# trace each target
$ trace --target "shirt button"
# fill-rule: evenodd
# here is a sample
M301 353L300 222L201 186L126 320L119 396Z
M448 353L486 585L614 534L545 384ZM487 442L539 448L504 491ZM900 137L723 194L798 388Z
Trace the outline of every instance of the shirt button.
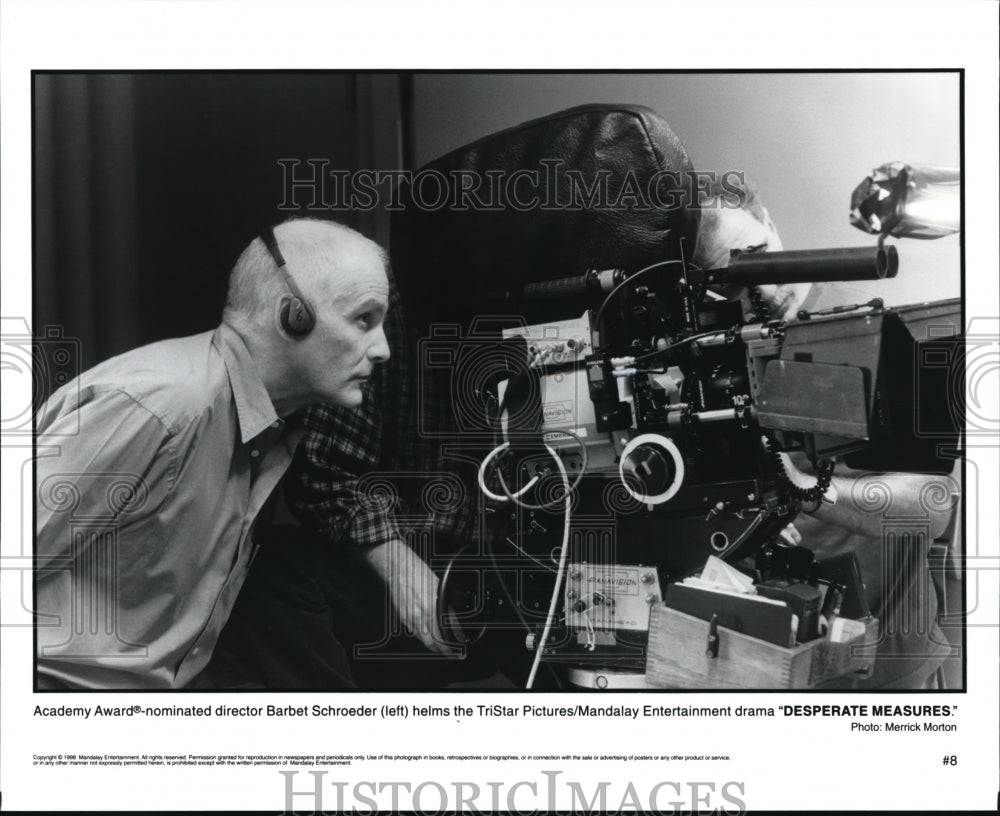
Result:
M250 451L252 452L250 453L251 457L255 458L259 457L260 452L258 452L260 451L255 449Z
M281 420L276 420L276 421L272 423L270 427L275 429L279 428L281 424Z

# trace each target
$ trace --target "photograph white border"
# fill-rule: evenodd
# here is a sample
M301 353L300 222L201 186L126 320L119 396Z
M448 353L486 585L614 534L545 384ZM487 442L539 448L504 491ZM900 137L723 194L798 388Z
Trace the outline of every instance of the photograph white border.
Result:
M3 317L29 316L31 255L31 70L156 69L579 69L718 69L957 68L965 70L965 222L968 319L995 333L998 322L997 5L991 2L744 3L562 2L451 3L359 2L64 2L3 0L0 22L0 235ZM5 810L283 810L286 781L274 766L135 768L129 773L98 767L64 768L55 774L33 765L31 756L87 746L94 752L124 753L130 745L145 745L152 726L163 754L346 754L367 757L324 777L327 809L337 806L335 781L390 780L418 785L430 779L496 781L506 793L518 782L535 781L542 792L546 770L582 781L600 778L646 790L667 778L687 783L746 783L739 797L751 810L995 809L998 788L998 537L996 504L984 500L969 519L970 596L977 604L968 633L968 691L960 695L880 695L878 703L958 705L959 733L923 735L922 741L851 735L837 717L678 719L653 722L545 717L273 718L201 723L187 719L97 721L33 716L34 705L81 705L73 695L36 695L31 691L31 629L4 626L0 646L0 790ZM0 573L0 618L16 621L26 553L30 553L30 500L18 493L28 442L3 440L3 569ZM376 757L459 752L511 756L576 753L585 745L592 756L664 753L692 756L730 754L727 764L684 760L656 767L618 760L466 764L380 759ZM321 695L322 704L384 706L525 704L526 698L489 695L370 694ZM980 477L979 497L997 496L997 439L973 440L968 454ZM681 705L780 705L786 698L684 694ZM274 697L233 694L233 705L268 705ZM526 810L550 804L522 788L517 803ZM130 694L99 695L102 706L131 705ZM312 706L317 696L288 694L278 704ZM183 705L218 704L220 697L185 694ZM808 704L845 704L837 695L809 695ZM614 705L642 705L642 696L615 695ZM312 785L305 771L298 774L297 791ZM998 417L996 403L983 406L984 416ZM733 800L710 799L710 805L734 808ZM559 705L561 695L545 695L545 706ZM382 808L389 804L389 789L376 797ZM178 705L178 699L164 694L161 705ZM940 759L950 754L960 758L950 767ZM486 792L476 805L489 810ZM431 790L425 806L438 806Z

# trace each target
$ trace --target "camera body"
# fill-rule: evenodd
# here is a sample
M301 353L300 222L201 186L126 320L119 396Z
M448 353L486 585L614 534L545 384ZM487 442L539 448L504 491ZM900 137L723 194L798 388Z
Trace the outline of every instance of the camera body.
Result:
M821 497L832 474L832 458L897 470L951 469L943 449L957 444L964 421L954 406L955 360L942 346L961 334L959 302L892 310L875 303L783 320L771 319L757 286L892 278L898 271L892 246L778 252L734 251L724 268L698 269L691 261L704 257L717 209L753 210L754 194L744 186L703 186L682 144L661 116L642 106L614 104L575 107L506 129L449 152L424 167L438 172L450 194L461 194L457 178L533 178L540 204L529 208L504 193L487 208L421 208L404 186L390 233L394 272L412 325L430 331L420 353L429 373L420 401L445 392L450 400L441 416L426 415L426 433L445 439L454 432L483 446L478 488L483 500L482 580L469 588L464 603L439 602L479 628L528 629L528 644L542 660L643 671L647 641L642 608L656 610L673 585L701 569L710 555L748 569L781 561L778 540L805 500ZM813 489L792 484L779 452L794 452L811 460L820 476ZM751 290L751 314L711 292ZM659 189L654 207L637 196L604 196L599 191ZM942 367L919 370L921 349ZM475 574L478 562L463 555L460 565ZM945 326L944 333L930 336L930 324ZM447 336L433 325L454 324Z
M554 319L501 330L494 352L476 351L482 360L505 359L508 373L494 372L496 410L489 423L510 448L497 470L509 497L530 497L495 515L493 542L512 561L483 586L487 597L501 597L491 581L504 581L530 631L529 645L543 650L543 658L582 670L591 667L644 671L649 610L661 602L669 585L701 570L710 555L753 569L771 550L784 546L779 534L798 514L804 491L791 483L776 452L800 451L820 469L835 456L855 467L945 473L953 465L942 449L957 443L959 427L939 379L955 376L955 358L941 355L961 333L959 301L886 309L877 302L837 314L800 315L794 321L770 320L764 312L745 314L739 302L712 300L707 286L741 278L741 269L703 271L665 265L663 274L612 274L578 317L563 317L570 304L545 306ZM881 247L854 251L854 270L820 268L825 250L804 261L820 281L841 275L896 273ZM567 541L558 615L541 643L545 588L555 590L563 540ZM569 515L564 515L563 483L552 457L558 456L572 488ZM520 312L537 315L539 306L527 297ZM497 619L511 622L510 611L494 610ZM768 260L781 268L783 252Z

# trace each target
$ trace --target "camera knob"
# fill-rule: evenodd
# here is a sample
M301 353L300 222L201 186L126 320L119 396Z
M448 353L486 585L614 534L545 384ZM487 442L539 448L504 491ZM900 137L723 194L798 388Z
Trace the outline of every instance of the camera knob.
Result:
M673 482L676 476L676 470L671 459L662 449L658 449L649 443L638 447L624 458L623 472L634 478L642 487L642 492L646 495L657 495L666 491Z
M619 474L625 490L638 501L652 505L660 504L670 500L680 488L684 479L684 463L682 455L674 442L667 437L650 433L637 436L625 445L619 461Z

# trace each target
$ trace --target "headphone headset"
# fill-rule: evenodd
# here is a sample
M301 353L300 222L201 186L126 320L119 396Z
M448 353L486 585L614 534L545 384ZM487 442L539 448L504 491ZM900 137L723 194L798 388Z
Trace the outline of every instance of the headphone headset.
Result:
M280 314L281 327L291 335L300 337L308 334L313 328L315 324L315 314L288 271L286 267L286 262L279 248L272 228L268 227L260 234L262 239L291 293L288 297L283 298Z

